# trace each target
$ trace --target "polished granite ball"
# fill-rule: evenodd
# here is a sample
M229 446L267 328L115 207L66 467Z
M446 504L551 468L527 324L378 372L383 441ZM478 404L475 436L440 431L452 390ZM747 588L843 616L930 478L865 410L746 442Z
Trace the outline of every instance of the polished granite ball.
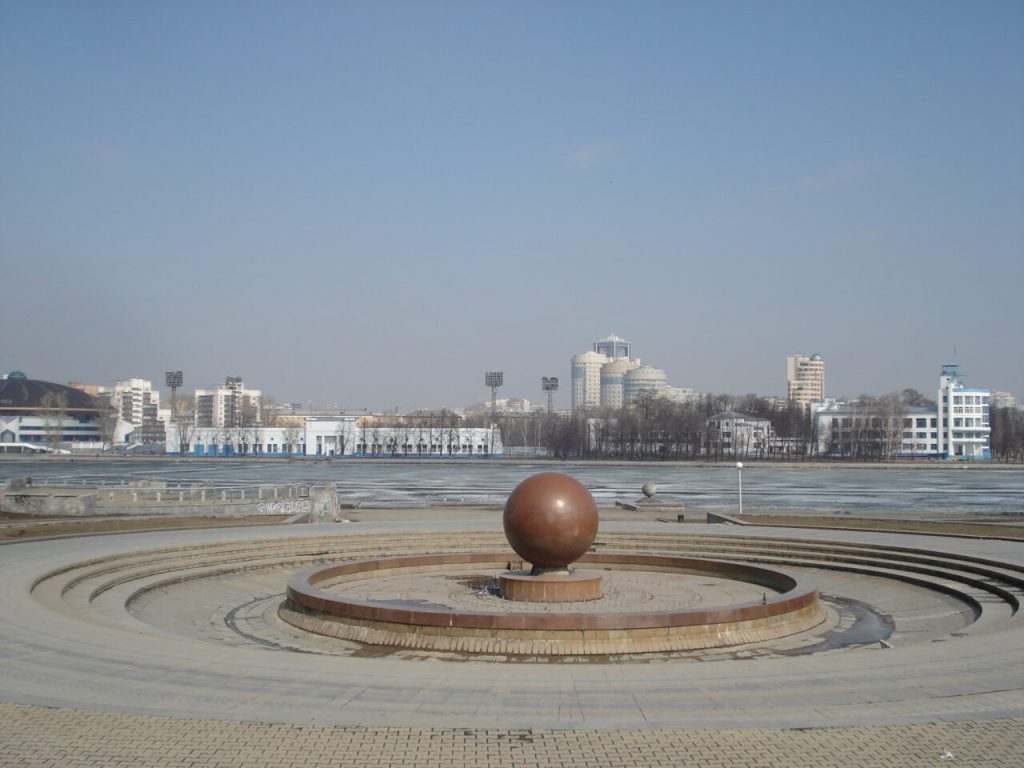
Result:
M513 550L536 569L554 569L565 568L586 552L594 541L598 528L598 513L596 503L587 489L571 476L555 472L546 472L531 476L519 484L509 496L504 508L503 519L505 534Z

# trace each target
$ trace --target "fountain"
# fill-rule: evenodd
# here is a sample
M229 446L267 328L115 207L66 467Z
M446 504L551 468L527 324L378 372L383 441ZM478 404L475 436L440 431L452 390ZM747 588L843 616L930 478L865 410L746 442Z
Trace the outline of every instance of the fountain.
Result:
M287 597L278 612L283 620L303 630L367 644L470 654L584 656L693 650L775 639L809 629L823 622L826 614L812 582L781 570L739 562L662 555L591 551L598 531L598 510L591 494L575 478L548 471L526 479L508 496L502 521L509 546L530 568L513 568L514 558L506 551L403 555L322 565L296 573L288 580ZM725 593L746 595L723 605L705 605L704 598ZM704 591L709 581L733 585L725 590ZM576 570L577 562L590 570Z

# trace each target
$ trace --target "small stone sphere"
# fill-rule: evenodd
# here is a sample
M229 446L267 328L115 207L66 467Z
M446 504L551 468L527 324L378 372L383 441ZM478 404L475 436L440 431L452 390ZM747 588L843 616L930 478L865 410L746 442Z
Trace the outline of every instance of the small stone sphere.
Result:
M644 483L641 490L644 495L649 498L654 496L657 492L657 488L655 484L647 482L649 483Z
M504 507L503 524L508 542L517 554L536 568L565 568L586 552L594 541L598 528L598 511L593 497L583 485L570 476L555 472L546 472L534 475L521 482L509 496Z

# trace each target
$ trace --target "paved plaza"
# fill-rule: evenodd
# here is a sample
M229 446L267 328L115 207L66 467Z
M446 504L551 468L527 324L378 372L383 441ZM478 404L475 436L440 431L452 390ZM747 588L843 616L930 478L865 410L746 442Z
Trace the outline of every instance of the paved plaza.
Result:
M472 659L440 654L380 651L326 638L306 638L274 619L287 574L317 561L456 547L488 549L500 542L501 531L488 519L156 532L29 541L0 547L0 766L345 765L614 766L841 766L1024 765L1024 628L1017 608L1024 543L839 531L609 523L598 537L604 546L668 551L743 546L756 558L785 557L819 578L822 590L869 603L895 622L888 648L873 641L808 654L793 645L623 660ZM909 558L896 574L896 559L846 572L805 562L839 546ZM865 562L864 555L832 554L827 556Z
M91 712L75 709L48 709L0 704L0 731L4 745L0 765L21 768L91 768L98 765L143 768L270 766L277 768L309 768L323 766L379 766L383 768L470 766L477 768L524 768L528 766L576 768L716 767L771 768L922 768L942 765L1017 768L1024 762L1021 733L1023 719L801 730L758 729L558 730L436 729L392 727L340 727L233 722Z

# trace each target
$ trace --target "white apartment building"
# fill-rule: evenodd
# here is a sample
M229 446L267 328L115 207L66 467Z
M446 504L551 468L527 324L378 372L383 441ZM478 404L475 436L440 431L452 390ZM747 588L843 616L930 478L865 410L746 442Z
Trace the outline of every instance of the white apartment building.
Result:
M593 341L593 350L573 356L571 373L572 389L572 413L577 414L602 408L614 410L630 406L642 392L652 392L676 402L691 402L699 397L692 389L669 387L667 374L662 370L643 363L638 359L631 357L632 346L630 342L613 335L606 338Z
M165 446L167 454L176 455L180 452L196 456L259 456L388 457L483 458L503 455L504 451L500 430L495 426L487 428L467 428L428 422L414 425L384 427L369 423L360 424L355 417L307 418L303 424L281 427L200 427L189 432L187 445L179 446L178 424L169 427Z
M240 425L244 423L253 424L260 423L261 391L257 389L247 389L240 377L227 377L224 385L209 389L197 389L194 394L196 418L196 426L218 428Z
M571 380L572 386L571 407L574 414L579 412L598 408L601 404L601 367L612 360L605 355L592 351L574 355L571 361Z
M515 413L520 414L529 412L531 408L531 404L529 399L520 397L509 397L504 400L504 402L500 399L497 401L499 409L507 413Z
M697 402L702 395L691 388L668 386L657 392L658 397L665 399L671 402L683 404Z
M153 406L159 411L160 392L153 389L151 380L138 378L118 380L110 391L111 403L118 417L140 429L143 424L145 406Z
M875 407L827 399L813 404L811 410L820 454L839 456L872 456L933 457L962 460L985 460L990 458L990 390L964 387L957 364L947 364L942 367L935 407L903 406L898 413L883 413Z
M708 425L713 428L713 439L717 439L722 453L735 456L762 456L766 454L772 434L772 428L770 420L753 417L734 411L727 411L715 415L708 420Z
M640 394L646 392L659 393L668 387L668 377L664 371L649 365L642 365L626 372L623 377L623 396L624 404L628 407L632 405Z
M809 355L792 355L787 358L787 376L788 398L806 408L813 402L823 400L825 396L825 364L821 356L817 354Z
M990 390L964 387L958 364L945 364L941 370L937 401L938 453L944 458L964 460L990 459L991 455L990 448Z
M938 456L938 417L936 409L922 406L903 406L898 413L884 413L873 407L859 403L826 399L812 403L811 410L818 453L825 456L864 458L886 458L894 456L925 458Z
M603 407L614 409L621 409L624 404L624 391L623 387L625 374L634 369L640 367L640 361L629 358L618 358L602 365L600 372L600 402Z
M106 395L110 400L110 404L119 419L133 426L131 441L137 443L163 443L165 438L165 422L161 419L159 391L154 389L150 380L139 378L118 380Z

